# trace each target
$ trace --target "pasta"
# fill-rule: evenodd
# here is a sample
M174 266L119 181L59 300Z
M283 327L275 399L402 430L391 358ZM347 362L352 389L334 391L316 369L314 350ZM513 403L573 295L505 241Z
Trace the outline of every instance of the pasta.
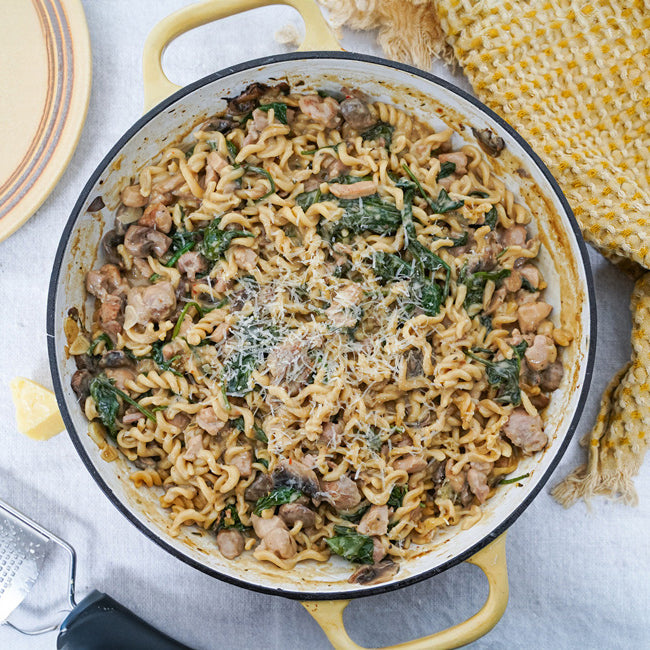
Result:
M228 103L227 111L195 129L191 142L169 147L122 192L114 228L103 241L108 263L87 273L86 288L97 300L90 333L72 309L80 333L74 349L79 369L71 382L96 430L100 421L120 452L136 465L131 479L138 487L161 490L160 504L169 510L172 536L189 524L215 531L216 548L230 560L245 552L288 571L304 560L327 561L333 552L361 565L349 579L366 584L387 580L399 570L399 558L409 558L447 526L469 527L480 519L483 506L523 455L540 451L548 444L540 415L564 375L557 345L570 345L571 335L553 326L550 306L540 298L546 283L535 263L541 243L525 229L532 216L493 173L481 148L467 145L454 152L451 129L436 132L397 107L370 101L359 92L299 94L285 85L254 84Z

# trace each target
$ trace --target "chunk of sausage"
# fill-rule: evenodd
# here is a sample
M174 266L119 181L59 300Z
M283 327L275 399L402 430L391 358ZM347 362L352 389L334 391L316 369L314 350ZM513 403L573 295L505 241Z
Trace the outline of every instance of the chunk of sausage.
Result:
M349 126L359 131L367 129L376 124L377 120L376 110L369 103L358 97L348 97L341 102L340 109L344 119Z
M520 305L517 311L517 315L520 329L523 333L530 332L535 332L542 321L546 319L552 310L552 306L544 302L541 301L537 302L533 302Z
M550 337L543 335L535 335L532 345L527 348L525 352L525 356L528 366L535 371L544 371L550 364L554 362L557 356L557 350L553 341Z
M243 146L257 142L262 132L268 125L268 115L266 112L259 109L255 109L252 114L252 119L248 125L248 132L242 143Z
M540 375L540 388L544 391L550 392L555 390L560 386L564 373L563 364L559 361L553 361Z
M455 164L455 173L460 175L467 174L467 165L468 161L467 157L464 153L460 152L453 152L449 153L445 153L441 154L438 158L442 166L443 162L450 162Z
M191 436L188 442L184 453L183 458L191 462L196 460L200 451L204 450L203 443L203 436L199 434Z
M128 207L134 207L136 208L145 206L148 202L148 198L143 196L140 191L140 185L138 184L128 186L121 191L120 197L123 204Z
M355 183L347 184L333 183L329 185L330 192L336 197L346 199L353 199L373 195L378 191L374 181L361 181Z
M331 306L324 312L334 327L353 327L356 323L358 319L358 313L353 308L359 304L363 296L363 291L359 284L353 283L338 291L333 300Z
M159 257L165 254L169 248L172 240L162 232L144 226L136 225L132 225L128 229L125 235L124 242L124 247L129 253L135 257L146 257L152 253Z
M321 481L320 487L323 499L335 507L339 511L349 510L357 506L361 501L361 494L355 482L345 475L339 479L334 481Z
M302 522L304 528L314 526L316 520L316 516L314 511L304 505L297 503L291 503L289 504L283 504L278 511L279 515L286 524L291 527L298 521Z
M380 562L386 555L386 551L379 537L373 537L373 562L376 564Z
M164 233L169 233L172 226L172 218L171 213L168 207L162 203L157 202L148 205L144 212L143 216L138 220L138 225L154 229Z
M538 269L531 264L526 264L521 266L518 270L522 277L526 279L531 286L535 289L539 288L540 280L540 273Z
M241 477L246 478L250 477L252 470L252 455L250 451L246 451L235 455L231 460L231 464L235 466L238 470Z
M122 331L123 317L122 310L123 302L121 298L114 295L108 295L101 304L98 313L98 317L101 328L106 332L115 336Z
M250 270L254 269L257 262L258 257L256 252L249 248L244 246L232 246L233 255L233 259L236 265L241 269L246 270Z
M98 270L92 270L87 273L86 278L86 288L88 292L96 297L100 300L104 300L109 295L124 296L128 290L128 285L122 277L119 268L113 264L105 264Z
M506 247L516 246L525 247L527 236L527 232L524 226L517 224L508 229L504 230L501 234L500 239L502 244Z
M521 288L522 284L522 276L517 270L513 270L509 276L503 280L503 284L508 292L517 292Z
M420 457L410 454L401 458L400 458L392 463L393 469L400 471L405 471L409 474L411 474L422 471L427 468L427 461Z
M322 433L319 440L329 447L336 447L338 444L340 435L343 433L343 424L328 422L324 424Z
M224 421L218 419L218 418L212 406L208 406L201 409L197 414L196 423L211 435L217 435L225 425Z
M233 559L239 556L244 551L245 541L241 532L235 529L223 529L217 534L216 541L217 545L222 555L228 559Z
M212 151L207 157L207 164L212 170L218 174L227 166L230 165L228 161L216 151Z
M387 505L378 506L374 504L363 516L357 527L357 531L361 534L372 536L378 536L385 535L387 532L389 514Z
M542 429L542 421L540 415L532 416L526 412L523 408L519 407L513 411L503 428L504 434L513 444L522 449L524 453L529 455L544 448L548 442L548 438Z
M493 463L485 462L472 462L470 464L470 468L467 472L467 482L472 493L476 496L480 503L483 503L487 498L490 489L487 483L488 476L493 466Z
M341 122L341 117L339 114L339 104L334 98L330 97L321 98L317 95L305 95L300 97L299 102L300 110L312 119L324 125L329 128L336 128Z
M282 559L289 559L296 555L297 551L296 542L287 530L279 529L274 529L267 534L263 539L260 547L273 553Z
M462 470L457 473L453 472L454 463L453 459L449 458L445 466L445 477L453 491L460 494L466 486L466 473Z
M279 529L287 531L289 530L283 520L279 516L275 515L269 518L265 518L252 514L251 517L251 521L255 533L261 540L274 530Z
M188 251L180 256L177 265L177 269L188 277L191 281L195 280L198 273L205 273L209 267L207 261L200 253L193 251Z
M84 402L90 393L90 382L92 381L93 377L92 373L86 369L79 369L73 375L71 381L71 387L76 395L80 403Z
M132 307L135 311L137 322L144 325L150 322L159 322L171 316L176 307L176 298L173 285L169 282L163 281L147 287L132 287L128 294L127 305Z

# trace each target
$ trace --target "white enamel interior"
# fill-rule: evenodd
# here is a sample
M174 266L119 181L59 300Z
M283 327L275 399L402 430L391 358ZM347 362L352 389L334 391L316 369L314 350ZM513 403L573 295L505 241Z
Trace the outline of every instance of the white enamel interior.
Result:
M520 473L532 473L521 488L515 485L502 486L486 506L482 520L467 530L452 529L438 537L435 547L418 557L403 563L394 583L437 568L470 550L499 528L543 478L564 443L584 385L589 346L590 308L586 274L576 237L561 202L536 163L507 131L471 102L435 82L409 72L376 62L327 57L276 61L235 72L197 88L140 126L106 164L93 188L88 193L64 252L55 299L54 343L66 406L83 448L103 482L146 528L183 556L233 578L271 589L302 593L318 591L324 598L335 592L362 592L369 588L347 583L352 566L336 557L326 564L306 563L287 573L245 555L235 561L225 560L215 548L213 534L191 527L176 539L167 534L168 516L159 506L157 490L135 489L127 478L129 471L126 461L107 463L100 458L98 447L86 434L88 424L70 388L70 379L76 368L73 360L66 357L62 323L69 307L84 303L84 274L97 263L96 250L102 232L108 230L113 219L111 209L105 208L100 217L86 212L87 205L99 194L113 208L118 191L138 169L199 120L224 108L221 98L234 95L251 82L286 79L293 87L300 81L305 89L352 87L361 89L373 98L400 105L434 126L442 127L438 110L441 106L456 113L463 124L481 128L488 126L506 140L507 149L530 175L503 170L500 175L516 196L529 195L534 184L549 206L536 206L533 229L545 236L551 251L544 250L539 261L549 286L545 299L553 304L557 322L562 302L563 317L577 336L563 358L567 372L562 388L554 393L546 418L550 444L544 453L521 462ZM456 144L475 142L469 127L455 136Z

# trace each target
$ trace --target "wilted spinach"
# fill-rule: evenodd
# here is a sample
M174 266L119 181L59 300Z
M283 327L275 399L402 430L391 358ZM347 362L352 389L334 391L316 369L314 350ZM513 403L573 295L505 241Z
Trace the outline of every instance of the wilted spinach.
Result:
M93 340L88 349L87 354L90 355L94 355L95 350L98 344L103 341L107 350L112 350L114 346L112 341L106 332L102 332Z
M300 194L295 197L296 204L302 208L305 213L310 206L321 201L322 196L321 192L319 188L318 188L309 192L304 192Z
M268 495L257 500L253 513L259 516L264 510L281 505L295 502L299 498L302 496L302 492L286 485L275 489Z
M443 214L452 210L458 209L464 205L464 200L454 200L450 198L447 192L444 188L440 190L438 197L434 200L427 194L415 175L405 162L402 166L416 186L422 196L435 214Z
M225 507L213 529L217 532L221 530L235 529L243 532L249 529L241 522L241 521L235 504L230 504Z
M234 239L241 237L254 237L253 233L242 230L223 230L219 228L219 220L215 219L204 229L204 237L201 246L201 252L204 257L211 261L217 261L222 257Z
M377 141L383 138L386 149L390 148L394 131L395 130L393 126L385 122L378 122L378 123L361 134L362 140L373 141Z
M357 524L359 523L363 516L369 509L371 507L370 504L365 504L367 505L361 506L355 513L341 515L341 518L352 523Z
M162 350L162 348L166 343L163 341L158 341L152 344L152 350L151 357L161 370L171 372L177 376L182 376L182 374L173 368L173 363L182 355L176 355L168 360L165 360Z
M175 266L181 256L185 253L193 249L198 239L199 231L194 231L176 230L171 236L172 242L169 249L171 256L169 260L165 264L166 267L171 267Z
M372 537L357 533L353 528L344 526L335 526L334 529L337 535L331 538L324 539L332 552L343 557L351 562L367 564L373 564L373 555L374 545Z
M533 287L529 280L526 278L522 276L522 281L521 288L527 291L532 293L539 292L539 288L537 288Z
M504 359L497 362L481 358L472 352L466 351L467 355L486 366L486 376L490 385L499 388L499 394L496 399L497 402L518 406L521 402L521 393L519 383L519 378L521 363L527 344L524 340L522 342L512 347L513 351L513 355L511 359Z
M114 381L102 373L94 378L90 384L90 393L95 403L96 408L102 422L109 432L112 437L116 437L117 429L115 422L120 406L118 397L133 406L146 417L155 423L156 419L155 415L139 404L128 395L119 389L114 385Z
M408 490L407 486L396 485L392 488L390 496L388 500L387 505L397 509L402 506L403 500Z
M277 102L271 102L271 103L260 105L258 108L263 111L267 112L272 108L274 110L274 114L276 119L283 124L287 125L287 106L285 103Z
M436 181L449 176L455 173L456 169L456 164L450 161L446 161L441 164L440 170L437 176Z
M465 265L459 275L459 282L467 286L467 291L464 303L465 309L469 309L472 305L482 304L486 284L488 280L492 280L498 285L502 279L508 277L512 272L508 269L502 269L492 272L479 271L474 273L470 273Z
M338 222L326 222L321 220L319 224L322 237L331 241L340 239L345 232L349 236L368 231L380 235L395 235L401 223L401 213L393 204L383 201L377 194L354 199L342 199L338 201L339 205L344 208L344 214Z

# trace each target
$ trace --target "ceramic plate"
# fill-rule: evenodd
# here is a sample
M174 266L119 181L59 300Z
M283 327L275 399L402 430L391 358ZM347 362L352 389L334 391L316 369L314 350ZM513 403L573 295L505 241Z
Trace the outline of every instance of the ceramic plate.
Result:
M0 140L3 152L0 158L0 240L5 239L32 216L52 190L65 169L77 144L85 119L91 88L91 49L85 17L80 0L1 0L0 5Z

